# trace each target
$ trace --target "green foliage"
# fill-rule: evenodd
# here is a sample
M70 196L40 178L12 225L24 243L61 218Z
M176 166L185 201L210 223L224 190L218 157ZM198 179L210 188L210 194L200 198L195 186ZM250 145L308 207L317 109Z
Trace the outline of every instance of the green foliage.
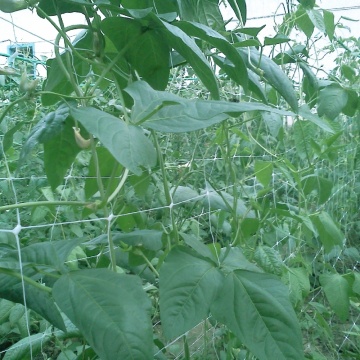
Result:
M79 329L98 355L103 359L125 358L148 359L152 356L152 329L149 315L150 311L150 301L144 292L142 288L140 279L130 275L120 275L106 269L88 269L64 275L54 284L53 295L59 306L69 318Z
M360 45L354 40L339 40L333 12L319 8L313 0L304 0L290 8L274 37L257 38L264 27L246 28L247 12L245 0L226 1L239 21L236 28L229 31L216 0L114 0L100 1L74 0L31 3L39 16L53 23L50 16L56 16L60 25L54 47L55 58L47 60L47 77L41 86L21 94L13 77L6 80L8 88L0 88L1 160L4 164L0 181L0 351L6 351L4 359L31 359L38 355L56 359L172 359L176 358L233 359L301 359L331 358L340 354L350 359L360 352L359 329L355 326L360 292L358 239L360 226L357 214L360 190L357 178L359 145L359 59L347 47ZM312 59L317 33L326 34L330 52L342 48L337 67L326 74ZM61 15L73 12L80 14L87 24L65 27ZM191 336L198 331L198 323L203 325L201 352L196 356ZM340 334L351 338L351 346L337 346ZM307 37L304 43L293 41L301 32ZM69 31L81 30L75 40L70 41Z

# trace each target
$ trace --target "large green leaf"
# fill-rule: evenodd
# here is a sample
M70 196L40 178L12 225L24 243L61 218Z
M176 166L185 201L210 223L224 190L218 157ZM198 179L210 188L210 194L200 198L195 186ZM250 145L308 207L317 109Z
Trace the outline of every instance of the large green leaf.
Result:
M293 126L293 136L297 152L297 154L301 159L305 159L310 160L312 156L311 139L313 139L315 131L314 132L315 126L311 122L298 120Z
M208 259L200 257L193 251L183 247L176 247L170 252L160 270L159 282L160 290L160 312L161 320L166 337L173 338L180 335L189 330L208 316L210 306L221 286L223 280L223 276L215 266L213 262Z
M344 321L348 318L349 314L350 301L349 300L349 283L344 277L337 273L331 274L322 274L319 279L325 293L326 297L335 313L340 319L340 320Z
M212 57L216 65L217 65L233 80L237 83L240 84L243 82L242 75L239 71L236 70L236 66L229 60L213 53ZM255 94L258 98L262 100L263 103L267 103L267 99L263 87L260 82L259 76L249 69L248 70L248 89Z
M53 295L59 307L79 329L85 338L100 358L104 360L127 359L147 360L152 358L152 327L150 317L151 303L144 291L140 280L137 276L118 274L106 269L88 269L70 273L61 277L53 286Z
M82 149L77 145L74 134L73 125L74 127L74 123L69 117L64 124L61 133L44 143L44 165L47 178L53 190L62 183L63 183L65 175L75 159L77 155Z
M302 302L304 298L308 296L310 292L310 286L309 275L305 269L301 267L294 268L288 268L286 273L282 278L289 287L289 293L291 301L295 306Z
M61 100L61 95L70 95L74 90L74 89L71 83L65 76L60 65L58 60L56 59L48 59L46 63L47 71L47 77L44 82L43 89L46 92L41 95L41 101L44 106L50 106ZM71 58L74 74L79 84L83 81L89 72L90 68L89 64L75 55ZM85 34L78 42L74 41L73 45L79 50L82 49L91 49L89 39ZM66 56L69 54L63 53L61 56L61 61L66 63Z
M104 33L113 43L119 52L124 51L124 56L131 65L138 73L145 80L155 89L162 90L166 87L169 77L169 62L170 50L167 44L156 30L150 29L144 31L141 22L133 19L127 18L111 17L103 20L101 24L101 28ZM117 36L120 32L123 36Z
M54 0L50 1L46 0L41 0L38 6L49 16L54 16L59 14L76 12L83 13L84 11L82 4L78 4L78 3L67 0ZM38 14L40 17L44 17L42 13L38 10Z
M330 180L314 175L311 175L304 177L301 181L302 188L305 196L307 196L314 192L317 196L318 202L318 204L322 204L329 199L332 190L333 184Z
M254 166L254 172L257 179L264 187L267 187L272 179L273 175L273 163L268 161L256 160Z
M254 272L263 272L257 265L247 259L240 248L236 247L227 247L221 249L219 257L221 261L221 268L225 274L231 273L236 270L246 270Z
M174 12L178 12L177 0L121 0L117 0L124 8L129 9L143 9L154 8L151 10L155 11L160 14L164 14ZM101 3L104 0L100 0Z
M245 50L240 48L238 50L242 56L247 65L250 66L249 58L250 59L252 66L258 66L263 72L263 76L269 83L275 89L279 92L288 103L293 110L297 112L298 106L297 97L292 83L288 77L275 62L255 49L249 49Z
M334 14L333 12L323 9L324 25L325 25L326 33L331 41L333 40L334 36L335 29Z
M64 130L65 122L69 115L69 107L65 104L61 104L57 109L51 112L46 115L34 126L21 150L19 162L22 163L32 151L34 147L40 143L44 143L51 140L60 134Z
M311 112L308 106L304 104L299 109L298 113L302 118L311 122L327 132L334 134L335 131L325 119L320 118L316 115Z
M338 85L334 84L326 87L320 90L317 110L319 116L326 115L329 119L333 120L339 115L342 110L346 105L348 100L348 94L343 88Z
M277 138L280 132L280 131L283 127L283 121L282 117L278 114L273 113L269 112L261 112L261 116L268 129L270 134L274 137Z
M51 328L48 328L44 333L40 333L34 334L20 340L12 345L7 349L5 354L2 360L29 360L33 359L36 355L40 353L43 348L52 340Z
M165 92L155 91L145 82L139 81L132 84L125 89L131 96L134 100L134 105L132 111L132 120L135 124L143 122L143 126L158 131L174 133L181 132L193 131L207 127L220 122L231 116L237 117L244 112L260 110L274 112L283 115L292 115L292 113L268 106L261 103L253 102L247 102L233 103L225 101L207 100L190 100Z
M295 313L289 300L287 288L275 277L271 275L243 270L236 270L226 277L223 286L216 299L211 305L211 312L215 319L226 325L259 360L275 359L280 360L299 360L304 359L303 348L300 327Z
M224 30L224 24L222 16L218 4L218 0L178 0L178 4L180 12L180 16L181 20L191 21L206 25L216 30Z
M208 209L217 210L221 209L231 213L233 210L236 214L238 216L250 218L254 218L256 213L252 210L250 210L250 207L246 205L245 201L240 198L237 198L236 205L235 209L233 209L234 203L234 197L230 194L224 191L216 191L208 183L206 189L201 192L202 195L204 195L203 202L204 206Z
M303 6L299 5L298 9L295 14L295 21L297 26L303 31L305 35L309 38L311 37L314 31L314 26L307 13Z
M314 26L323 33L325 33L326 29L323 16L319 10L312 8L313 9L308 9L306 10L309 17Z
M228 0L228 4L229 3L237 18L241 21L242 25L245 25L247 18L247 11L246 0Z
M342 111L346 116L353 117L356 113L359 107L360 103L360 98L358 94L355 90L350 89L346 89L346 92L348 96L347 104L346 105L342 110Z
M162 249L162 238L163 232L157 230L145 229L143 230L136 230L128 233L124 233L116 232L112 233L112 239L115 244L120 243L124 243L130 246L135 246L142 247L149 250L156 251ZM100 236L91 240L86 243L86 245L91 245L108 244L108 235L100 235Z
M12 265L6 267L7 272L5 273L0 270L0 297L11 301L24 304L24 291L25 289L26 306L36 312L47 320L53 325L62 330L66 331L65 325L61 315L51 296L48 292L41 290L37 287L30 285L26 282L22 283L20 276L19 263L17 262ZM24 275L37 281L39 277L36 271L29 267L25 267L23 263L23 271ZM17 276L10 275L8 270L14 271Z
M233 65L234 69L238 75L240 80L239 84L242 85L246 91L248 87L248 80L247 69L242 57L233 45L228 42L226 38L225 38L217 32L210 28L204 25L195 23L185 22L177 22L176 26L180 28L189 35L203 40L214 46L230 60Z
M203 53L192 38L179 28L173 25L163 21L154 14L149 14L153 24L152 26L157 27L160 34L163 38L163 41L167 42L168 46L174 49L186 59L193 69L199 78L210 92L214 99L219 99L219 91L217 79L213 70Z
M74 239L72 240L63 240L42 242L33 244L22 248L21 253L22 261L26 263L30 263L36 266L47 266L62 272L65 271L64 264L68 257L71 251L77 246L85 240L81 239ZM14 250L10 251L6 254L6 257L18 259L18 252Z
M132 232L128 233L118 233L113 236L113 242L123 242L131 246L140 246L146 249L154 251L160 250L162 247L162 237L163 233L162 231L147 229L142 230L136 230Z
M328 253L332 250L335 245L342 247L345 238L344 235L339 228L335 223L327 212L324 211L317 214L311 216L311 221L315 226L319 236L319 238L324 247L325 252Z
M84 126L87 131L97 137L101 142L110 152L119 163L137 175L142 173L141 167L150 168L156 165L156 152L154 147L150 140L145 135L142 129L134 125L128 124L116 117L94 108L90 107L85 107L81 108L71 108L71 115Z
M276 275L281 276L283 271L284 267L281 257L278 251L271 247L264 245L259 245L256 249L254 255L254 259L262 269L269 273Z

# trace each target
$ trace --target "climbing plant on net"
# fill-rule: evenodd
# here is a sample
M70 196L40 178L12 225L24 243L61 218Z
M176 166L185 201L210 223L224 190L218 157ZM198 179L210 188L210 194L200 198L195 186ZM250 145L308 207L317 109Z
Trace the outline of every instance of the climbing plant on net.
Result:
M356 246L357 222L356 172L358 103L356 57L349 57L323 80L317 77L316 65L308 58L311 48L291 41L293 32L300 30L310 38L315 27L335 42L333 16L310 2L302 2L286 15L277 37L258 41L258 29L246 27L246 1L228 1L239 21L238 29L226 31L217 2L117 1L41 1L32 5L39 16L52 22L59 32L54 45L55 58L47 60L47 76L41 88L22 75L22 94L2 108L1 119L6 126L2 143L0 287L4 359L34 358L38 353L107 359L139 359L192 357L215 358L225 353L264 359L295 359L342 355L350 358L358 349L358 316L359 278L356 267L359 256ZM64 26L62 16L68 12L79 12L88 24ZM70 42L67 33L79 29L78 37ZM276 57L264 55L274 47ZM294 74L302 80L296 84L291 79ZM50 16L58 16L58 26ZM332 346L319 346L324 340ZM9 336L14 328L18 336Z

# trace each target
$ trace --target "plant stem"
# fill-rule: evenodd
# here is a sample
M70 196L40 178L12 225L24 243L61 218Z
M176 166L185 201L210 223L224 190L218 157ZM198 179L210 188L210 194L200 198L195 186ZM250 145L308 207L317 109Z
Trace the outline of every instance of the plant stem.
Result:
M116 259L115 248L112 236L111 229L111 220L109 220L107 224L107 233L109 248L110 257L112 270L116 273L117 271Z
M10 269L2 268L0 268L0 273L6 274L7 275L12 276L21 280L23 280L27 283L43 291L50 293L52 292L52 289L51 288L41 284L26 276L14 271Z
M116 196L122 188L127 178L129 173L129 169L125 168L124 172L119 183L117 187L114 191L109 197L107 200L107 203L111 202Z
M29 202L14 204L2 206L0 208L0 212L14 209L30 207L45 206L67 205L74 206L85 206L90 204L89 202L75 201L31 201L33 202Z
M169 213L172 225L172 228L176 244L179 244L179 236L178 231L173 213L172 206L173 205L169 187L167 179L166 172L162 155L162 153L155 131L152 130L152 135L154 139L156 150L158 155L159 165L162 173L164 190L166 201L169 208Z
M154 273L158 278L159 276L159 275L158 271L157 271L149 260L143 253L140 249L137 249L136 252L136 254L140 255L145 261L149 267Z

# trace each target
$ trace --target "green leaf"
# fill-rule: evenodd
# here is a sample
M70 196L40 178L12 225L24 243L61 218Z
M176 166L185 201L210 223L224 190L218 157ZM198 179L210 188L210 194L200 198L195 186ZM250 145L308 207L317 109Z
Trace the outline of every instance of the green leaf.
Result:
M197 191L196 191L190 187L181 186L177 186L175 190L172 194L172 198L174 205L182 204L183 203L192 202L200 200L201 196L199 195Z
M186 21L199 23L207 26L216 30L224 30L224 23L217 0L178 0L178 2L180 13L180 19Z
M323 211L323 212L313 215L310 217L318 232L319 238L324 247L325 252L328 253L333 249L335 245L343 246L344 238L345 238L343 234L339 228L335 223L327 212Z
M246 204L241 198L237 198L236 208L233 210L234 201L234 197L230 194L224 191L217 191L207 184L207 188L200 193L204 195L203 202L204 206L209 209L216 210L224 210L231 213L234 210L237 216L253 218L255 217L255 212L249 208Z
M304 104L299 109L298 114L304 119L316 125L327 132L334 134L335 132L334 130L327 121L319 117L311 112L308 106Z
M293 131L294 131L293 135L296 148L298 156L302 159L310 159L312 155L311 140L315 133L315 126L311 122L298 120L293 126Z
M354 272L354 278L353 289L352 289L356 294L360 295L360 273L356 272Z
M74 89L70 81L66 78L62 69L57 59L48 59L46 63L47 72L47 76L42 89L47 92L53 92L51 93L44 93L41 95L41 99L43 106L50 106L61 100L61 95L70 95L74 90ZM77 56L73 55L71 59L73 68L74 75L78 83L82 82L88 74L90 70L89 64L81 59ZM72 44L78 51L82 51L84 49L89 52L92 45L90 35L82 33ZM66 53L61 54L61 61L66 63L67 52Z
M124 8L129 9L144 9L153 8L153 11L155 11L160 14L164 14L174 12L178 12L177 0L170 0L166 1L160 0L117 0L118 4L117 5L121 4ZM99 0L100 4L102 0Z
M339 115L342 110L346 105L348 100L348 95L346 91L341 87L335 84L326 87L320 90L317 110L319 116L326 115L329 119L333 120Z
M308 57L309 55L307 49L305 45L298 44L298 45L293 46L289 49L276 55L273 59L274 62L279 65L291 63L295 63L295 62L299 61L299 55L304 55Z
M246 0L228 0L228 2L230 5L235 14L238 19L242 24L243 25L245 25L247 18L247 11Z
M290 41L290 38L282 34L277 34L276 36L271 38L267 37L265 37L264 42L264 46L268 46L269 45L271 46L279 44L286 43Z
M83 239L74 239L72 240L65 240L49 241L45 242L37 243L24 247L21 252L22 261L26 263L30 263L39 266L47 266L62 272L66 271L64 264L73 249L85 240ZM11 258L18 259L18 253L17 249L12 251L9 251L6 255Z
M162 247L162 238L163 232L156 230L145 229L143 230L136 230L129 233L118 233L113 235L113 239L114 243L121 242L131 246L140 246L146 249L154 251L159 251Z
M302 6L306 8L310 8L310 9L314 7L315 5L315 0L298 0L298 2L300 2Z
M342 321L346 321L349 315L349 308L350 304L349 297L349 283L344 277L337 273L331 274L321 274L319 278L321 284L325 293L326 297L335 313L340 319Z
M220 67L232 80L239 84L243 83L242 74L238 71L237 71L235 66L232 62L227 59L217 55L213 53L212 57L216 65ZM258 76L249 69L248 72L248 89L256 95L257 97L261 99L263 103L267 103L267 100L265 92L261 83Z
M104 360L125 359L142 359L147 360L153 357L152 327L150 319L151 302L144 292L140 279L136 276L118 274L106 269L88 269L70 273L61 277L53 286L53 295L59 307L79 329L85 338L100 358Z
M91 107L85 107L81 108L71 108L71 115L84 126L87 131L97 137L101 142L110 152L119 163L137 175L141 175L142 172L141 167L150 168L156 165L156 152L154 147L148 137L146 137L142 129L136 126L130 124L126 124L123 120L99 110Z
M65 325L61 315L50 294L25 282L23 287L18 267L18 261L12 265L12 269L20 276L16 277L8 274L2 273L0 268L0 297L11 301L23 304L24 298L24 289L26 294L26 306L36 312L47 320L53 325L62 330L65 331ZM27 277L38 279L37 273L34 269L24 268L23 272Z
M236 270L246 270L254 272L262 272L262 270L255 264L247 259L240 248L236 247L228 247L226 248L222 248L220 252L221 265L221 269L223 270L225 274L230 273Z
M259 27L244 27L240 29L239 29L235 31L244 34L249 35L253 37L257 37L261 30L265 28L266 25L263 25Z
M30 360L34 358L38 354L42 351L42 350L52 339L51 329L50 328L43 333L34 334L22 339L17 342L13 344L7 349L5 354L2 360Z
M325 33L326 29L323 16L322 15L320 11L312 8L313 9L310 9L306 10L309 17L314 26L323 33Z
M348 80L352 82L355 81L356 75L356 71L350 66L346 64L342 64L340 68L342 75Z
M113 192L118 184L118 181L110 183L110 178L112 174L116 177L120 176L122 169L107 148L103 147L96 147L96 152L98 161L97 165L94 156L91 157L90 162L88 168L88 174L85 180L85 197L88 199L100 190L98 188L97 177L97 171L99 171L104 188L111 193Z
M25 123L26 122L20 121L14 126L4 134L2 146L2 150L6 153L12 146L13 142L13 137L16 132L22 128Z
M14 306L14 303L5 299L0 299L0 324L2 324L8 320L11 310Z
M288 268L286 274L283 278L285 282L289 287L289 294L291 302L296 306L303 301L303 299L307 297L310 292L310 285L309 276L307 272L304 268L299 267L297 268Z
M150 28L144 31L141 22L133 19L128 18L110 17L103 20L101 24L101 28L104 33L113 43L119 52L123 52L125 48L124 56L138 74L154 88L160 90L164 90L168 82L170 69L169 64L170 50L167 44L156 30ZM123 36L117 36L120 32Z
M248 84L248 80L247 69L245 64L242 58L239 53L234 46L227 41L227 39L209 27L201 24L186 22L177 22L176 25L178 27L189 35L203 40L216 47L220 52L224 54L228 60L232 62L235 71L239 74L240 80L239 84L243 86L244 90L246 91Z
M132 121L135 123L143 122L142 126L158 131L174 133L181 132L193 131L211 126L224 120L231 116L237 117L244 112L260 110L272 112L284 115L292 115L292 113L281 110L256 102L250 102L232 103L227 101L203 100L188 100L166 92L154 91L147 83L140 81L136 81L124 90L129 93L134 100L134 105L132 111Z
M348 100L345 106L342 110L342 111L346 116L353 117L356 113L359 107L360 102L360 98L357 93L357 92L351 89L346 89L346 92L348 96Z
M54 190L58 186L63 183L65 175L77 156L81 149L77 144L75 139L73 127L74 123L69 117L64 124L61 133L44 143L44 164L46 175L52 189Z
M300 5L297 10L295 14L295 21L297 26L303 31L305 35L309 38L311 37L314 31L314 25L310 19L309 16L304 8Z
M280 131L283 127L283 121L282 117L278 114L263 111L261 114L262 118L268 129L271 135L276 138L278 137Z
M254 259L262 269L269 273L276 275L281 276L284 268L284 265L281 258L279 253L274 249L270 247L263 245L259 245L256 249L254 255Z
M53 16L58 15L58 13L62 14L75 12L82 13L84 12L84 9L82 5L75 2L59 0L54 0L49 2L48 0L41 0L39 4L37 5L49 16ZM44 18L43 14L39 11L37 11L38 15L43 18Z
M150 14L155 26L157 26L163 40L167 42L168 46L173 48L185 58L191 66L199 78L210 92L212 97L215 99L219 99L219 90L217 80L215 74L205 56L192 38L179 28L163 21L153 14Z
M66 120L69 116L69 107L65 104L61 104L55 111L51 112L46 115L34 126L21 150L19 162L21 164L23 163L36 145L47 142L53 139L59 135L64 129Z
M211 250L211 249L202 242L201 239L197 238L193 235L185 234L186 233L181 233L181 237L183 238L184 242L194 250L201 256L208 259L215 264L219 261L218 260L214 253Z
M331 41L334 37L335 27L334 16L333 12L323 9L323 14L324 22L326 33Z
M252 64L259 67L263 72L263 76L275 90L277 90L283 97L294 111L297 111L298 107L297 97L292 83L288 77L275 62L255 49L244 50L240 48L238 50L242 56L247 65L250 66L249 57Z
M227 326L253 354L260 360L275 359L279 360L300 359L304 358L300 327L295 313L289 300L287 288L278 279L271 275L243 270L237 270L228 275L223 283L223 287L211 305L211 312L215 319Z
M272 179L273 173L273 163L271 162L267 162L260 160L256 160L254 165L254 169L255 175L258 181L265 187L267 187L270 183Z
M183 247L174 247L166 258L164 263L160 269L159 283L160 309L161 322L162 322L164 333L167 338L174 338L186 332L208 316L210 306L222 283L223 277L219 270L214 266L213 262L200 257L193 251Z
M318 204L322 204L326 202L329 198L332 192L333 184L330 180L314 175L308 175L301 180L301 183L304 194L307 196L314 192L317 194Z

